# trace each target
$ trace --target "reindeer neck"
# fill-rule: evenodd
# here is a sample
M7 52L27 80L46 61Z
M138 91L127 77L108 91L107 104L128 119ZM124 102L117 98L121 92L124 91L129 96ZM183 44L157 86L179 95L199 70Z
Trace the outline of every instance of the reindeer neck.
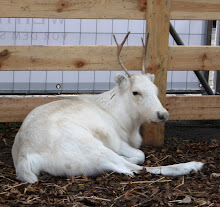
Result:
M129 104L125 97L121 97L123 96L119 93L117 88L116 87L111 90L104 93L98 95L94 95L92 99L102 108L105 110L114 117L114 118L118 123L126 132L131 133L135 128L139 128L138 121L136 115L131 110L129 106L130 102Z
M115 100L117 99L115 99L117 95L117 89L116 87L112 89L111 90L97 95L93 95L92 98L93 96L93 101L94 101L102 108L108 111L110 110L112 110L110 109L114 107Z

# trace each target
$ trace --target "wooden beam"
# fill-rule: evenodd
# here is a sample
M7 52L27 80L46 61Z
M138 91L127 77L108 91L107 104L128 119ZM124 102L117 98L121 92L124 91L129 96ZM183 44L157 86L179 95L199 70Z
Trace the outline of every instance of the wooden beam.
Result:
M219 2L220 4L219 0L172 0L171 3L171 19L177 19L181 20L185 19L192 20L214 20L219 19L220 11Z
M9 0L0 0L0 17L4 17L31 18L66 18L70 19L73 18L110 19L145 19L146 0L131 0L127 1L121 0L76 0ZM219 0L171 0L171 19L202 19L207 20L220 19L220 4Z
M172 70L176 71L185 70L220 70L220 46L215 47L213 46L171 46L169 49L168 70Z
M18 17L25 18L29 17L34 18L66 18L70 19L74 18L91 19L138 19L143 19L144 13L140 11L140 8L137 0L126 1L122 0L60 0L10 0L12 1L4 0L0 0L0 17Z
M117 59L117 51L116 46L0 46L0 70L42 70L53 70L51 71L60 70L122 70L120 65ZM126 67L131 70L141 70L141 64L143 47L133 46L127 46L123 48L122 55L123 63L124 61Z
M117 59L115 46L18 46L2 45L0 48L0 70L13 70L17 71L34 70L38 71L41 70L80 70L121 70L121 67ZM220 46L213 47L211 46L170 46L168 52L168 66L167 70L172 70L176 71L183 70L220 70ZM143 49L142 46L123 46L122 58L128 70L141 70L142 53Z
M206 96L168 96L167 99L167 103L166 107L168 110L170 114L170 116L169 120L219 120L220 118L220 96L214 96L208 95Z
M146 20L147 24L146 26L147 30L146 37L149 33L148 45L147 43L146 60L146 68L147 72L156 74L155 84L158 86L159 95L159 99L164 106L166 102L166 91L167 75L168 53L169 32L170 18L170 0L148 0L147 3ZM142 134L145 144L150 145L161 146L164 141L164 133L165 125L152 125L144 124L142 127Z
M11 97L5 96L7 97L0 97L0 122L22 122L29 112L38 106L54 101L61 99L57 97L47 97L43 96L39 97L30 97L32 96L21 97L9 96Z
M220 96L211 96L205 95L207 96L167 96L166 107L170 113L169 120L220 120ZM61 99L66 96L2 96L0 99L0 122L22 122L29 112L36 107L50 102L52 101L56 101Z

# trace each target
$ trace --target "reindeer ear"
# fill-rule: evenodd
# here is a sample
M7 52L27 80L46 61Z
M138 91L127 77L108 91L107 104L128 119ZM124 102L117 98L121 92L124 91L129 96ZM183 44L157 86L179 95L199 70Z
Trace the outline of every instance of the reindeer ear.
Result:
M154 74L147 73L146 75L154 84L155 76Z
M129 87L130 83L129 78L122 74L117 74L114 78L114 79L116 83L120 89L127 89Z

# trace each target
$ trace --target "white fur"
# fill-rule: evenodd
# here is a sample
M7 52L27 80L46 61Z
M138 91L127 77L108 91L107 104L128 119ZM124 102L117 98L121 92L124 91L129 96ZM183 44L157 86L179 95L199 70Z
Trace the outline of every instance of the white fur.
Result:
M176 176L189 174L193 172L197 172L203 168L204 163L198 162L192 161L194 162L183 163L172 165L165 166L153 167L146 167L147 172L149 172L155 174L161 174L167 176Z
M17 176L18 179L32 183L38 181L38 176L42 170L54 176L74 176L84 174L85 176L94 175L104 171L114 171L120 173L131 175L135 172L139 172L143 167L136 165L143 163L145 159L144 153L138 149L141 145L142 139L139 133L140 125L145 122L149 122L160 123L168 119L168 114L167 110L163 108L157 96L157 88L153 83L154 76L149 74L145 75L133 75L129 78L120 74L115 76L116 87L109 91L98 95L82 95L49 103L35 108L26 118L16 136L12 150L12 154ZM178 168L166 167L169 171L169 175L181 174ZM194 169L200 169L191 164L184 172L190 172ZM164 115L164 120L158 119L158 113ZM147 171L155 173L147 167ZM138 95L134 95L133 92L138 92ZM164 172L160 168L160 173ZM184 165L184 169L188 167ZM177 168L178 173L175 173Z

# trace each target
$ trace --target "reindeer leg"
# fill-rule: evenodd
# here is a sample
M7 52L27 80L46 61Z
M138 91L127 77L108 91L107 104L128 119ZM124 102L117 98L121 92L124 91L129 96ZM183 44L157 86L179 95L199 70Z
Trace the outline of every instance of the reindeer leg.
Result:
M185 175L189 174L193 172L197 172L203 168L204 163L200 162L198 162L192 161L194 162L189 162L185 163L170 165L166 166L152 167L146 167L147 172L154 174L161 174L165 176L176 176Z
M130 162L136 164L142 164L145 160L145 154L140 150L132 147L128 144L125 142L121 141L120 146L119 152L124 158L125 159Z

